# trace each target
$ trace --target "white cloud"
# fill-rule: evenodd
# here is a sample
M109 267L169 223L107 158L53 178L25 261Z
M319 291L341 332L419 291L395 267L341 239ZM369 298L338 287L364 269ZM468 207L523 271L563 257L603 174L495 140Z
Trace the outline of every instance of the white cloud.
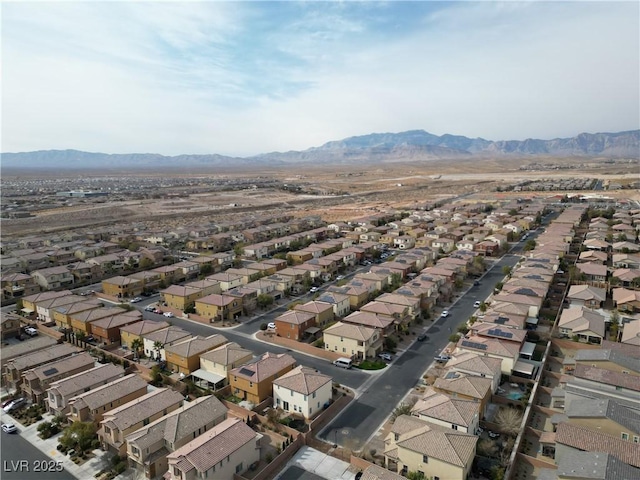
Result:
M304 149L351 135L422 128L437 134L449 133L497 139L548 138L573 135L583 131L611 131L638 128L639 108L638 4L632 3L463 3L425 8L422 18L403 12L391 30L385 19L399 7L392 3L368 5L360 12L357 4L246 4L242 2L178 3L103 3L6 4L3 8L3 151L67 148L109 152L212 153L247 155L277 150Z

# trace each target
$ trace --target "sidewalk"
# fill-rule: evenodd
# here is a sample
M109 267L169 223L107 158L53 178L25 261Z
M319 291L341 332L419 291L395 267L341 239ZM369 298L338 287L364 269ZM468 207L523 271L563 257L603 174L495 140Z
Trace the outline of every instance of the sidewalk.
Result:
M3 423L15 423L19 430L18 435L19 435L52 459L61 462L65 470L75 477L79 480L86 480L93 479L95 474L107 466L110 462L111 454L101 450L97 449L92 452L94 456L80 465L76 465L68 456L63 454L56 449L61 432L48 439L41 439L37 434L37 427L44 421L51 421L54 417L49 414L43 415L43 420L35 423L27 427L25 427L12 417L3 412L1 415Z
M327 480L354 480L356 475L355 471L351 471L351 465L347 462L343 461L314 449L304 445L285 466L282 470L275 478L275 480L281 480L299 478L305 478L307 477L296 476L294 472L287 471L291 468L296 471L295 467L312 473Z

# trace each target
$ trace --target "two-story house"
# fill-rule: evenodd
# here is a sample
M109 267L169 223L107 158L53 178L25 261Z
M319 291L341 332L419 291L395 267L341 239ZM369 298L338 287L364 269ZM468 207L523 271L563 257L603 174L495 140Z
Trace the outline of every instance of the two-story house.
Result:
M216 390L223 387L228 384L228 372L233 369L250 362L253 357L253 353L249 350L243 348L235 342L230 342L200 355L200 368L190 374L197 385L206 389Z
M188 375L197 370L200 366L200 355L216 348L228 342L227 338L222 335L214 334L207 337L199 336L195 336L164 346L166 362L166 368L170 371Z
M326 329L323 333L323 337L326 350L335 352L347 357L357 360L362 360L375 357L378 353L382 351L383 341L383 336L380 330L363 326L337 322L336 324Z
M479 403L474 401L452 398L436 391L429 387L418 401L412 407L411 414L430 423L454 430L472 434L476 434L479 423Z
M274 408L281 408L284 412L296 414L308 419L312 418L322 411L330 402L332 397L332 378L308 367L299 366L274 380L273 385Z
M288 354L275 354L267 352L256 361L233 369L229 371L229 381L232 393L238 397L256 404L260 403L268 397L273 396L273 380L292 370L296 365L296 360Z

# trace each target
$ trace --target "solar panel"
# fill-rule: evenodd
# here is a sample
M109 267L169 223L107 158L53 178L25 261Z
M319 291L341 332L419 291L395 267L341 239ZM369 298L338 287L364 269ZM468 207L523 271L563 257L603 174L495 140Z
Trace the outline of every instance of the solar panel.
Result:
M499 324L504 324L509 321L507 317L503 317L499 316L494 321L494 323Z
M512 332L503 331L499 329L491 329L489 330L488 331L488 335L499 336L497 337L508 338L512 338L513 336Z
M239 372L240 374L248 376L252 376L256 373L255 372L249 369L245 368L241 368Z
M461 344L468 347L480 350L486 350L487 346L487 345L482 343L478 343L466 340L463 340Z
M50 368L42 372L46 376L54 375L52 374L58 373L58 369L54 367L52 368Z

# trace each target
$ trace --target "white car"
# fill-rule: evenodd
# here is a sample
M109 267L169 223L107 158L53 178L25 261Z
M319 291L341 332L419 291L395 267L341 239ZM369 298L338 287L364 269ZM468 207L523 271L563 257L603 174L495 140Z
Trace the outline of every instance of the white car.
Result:
M445 318L449 316L449 311L447 310L443 310L440 317Z
M8 433L16 433L17 431L17 427L13 424L3 424L2 427L1 426L3 432Z
M392 361L392 355L388 353L383 353L385 352L378 354L378 357L383 360L388 361Z
M164 311L163 316L170 318L173 318L174 316L175 315L171 312L165 312Z
M276 324L274 322L270 322L267 324L267 328L270 329L276 329Z
M33 337L38 335L38 330L32 327L28 327L24 330L26 334Z
M320 289L317 287L311 287L309 291L310 293L314 293L318 291Z
M343 280L345 278L344 275L338 275L336 278L336 280Z
M481 302L479 301L475 301L474 303L474 307L478 308L479 307L481 306Z
M131 298L130 303L137 303L142 301L143 299L140 297L136 297L132 299Z

